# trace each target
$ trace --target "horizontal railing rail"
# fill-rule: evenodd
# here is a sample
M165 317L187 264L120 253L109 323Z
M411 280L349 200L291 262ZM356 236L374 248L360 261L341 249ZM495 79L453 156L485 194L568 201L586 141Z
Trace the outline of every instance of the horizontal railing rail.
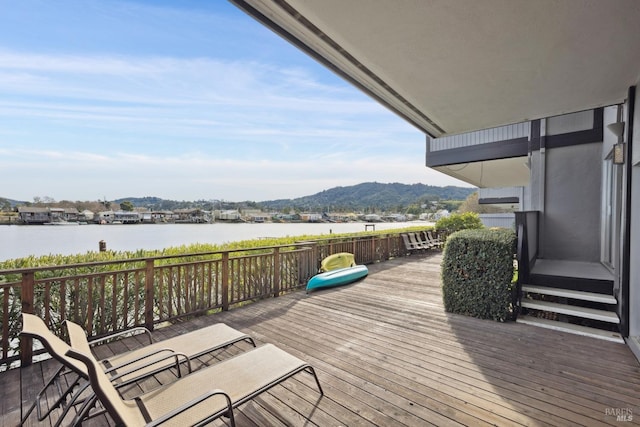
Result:
M31 339L19 337L22 312L39 315L55 333L64 338L65 334L61 327L63 321L68 319L82 325L90 337L97 337L143 325L151 330L158 324L189 316L228 310L234 306L258 299L274 297L305 286L308 279L317 273L321 260L329 255L340 252L353 253L358 264L371 264L407 254L399 234L386 234L324 239L283 245L221 251L53 266L43 266L0 271L0 330L2 334L0 345L0 368L19 364L23 366L30 364L39 350L34 348Z

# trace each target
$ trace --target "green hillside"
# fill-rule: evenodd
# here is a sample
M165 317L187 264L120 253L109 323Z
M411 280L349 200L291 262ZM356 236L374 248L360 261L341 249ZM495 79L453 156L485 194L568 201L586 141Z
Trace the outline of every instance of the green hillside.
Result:
M453 200L463 200L478 189L451 186L441 187L419 184L384 183L370 182L346 187L336 187L313 195L292 199L284 199L258 202L263 208L276 210L293 209L315 211L353 211L376 210L398 210L414 204L421 205L432 201Z
M332 211L352 212L405 211L409 206L422 205L437 201L463 201L477 189L451 186L441 187L422 184L412 184L368 182L350 186L332 188L312 195L291 199L283 199L257 202L253 201L233 202L214 199L190 201L179 201L150 196L121 198L111 201L77 202L57 202L53 201L38 203L19 202L0 198L0 210L11 210L17 205L25 205L59 207L75 207L80 210L88 209L96 211L103 209L119 209L122 202L130 202L133 207L143 207L153 210L171 210L187 208L198 208L206 210L225 209L258 209L278 211L290 210L323 212Z

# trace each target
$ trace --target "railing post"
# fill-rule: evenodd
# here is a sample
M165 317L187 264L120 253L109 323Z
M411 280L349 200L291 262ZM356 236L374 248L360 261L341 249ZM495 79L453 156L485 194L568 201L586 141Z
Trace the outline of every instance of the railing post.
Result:
M378 241L379 239L375 236L374 236L371 241L370 247L370 251L372 255L372 259L371 262L376 262L381 260L378 251Z
M35 275L33 271L29 272L22 273L21 293L22 313L34 314L34 293ZM33 355L32 340L30 337L22 336L20 338L20 349L21 365L22 367L30 365L32 362Z
M229 253L225 251L222 255L222 311L228 311L229 307Z
M154 268L154 259L146 259L145 276L145 324L146 328L152 331L154 323L153 313L154 299L154 277L155 273Z
M274 298L279 296L280 288L280 258L279 247L275 247L273 254L274 269L273 278L273 296Z

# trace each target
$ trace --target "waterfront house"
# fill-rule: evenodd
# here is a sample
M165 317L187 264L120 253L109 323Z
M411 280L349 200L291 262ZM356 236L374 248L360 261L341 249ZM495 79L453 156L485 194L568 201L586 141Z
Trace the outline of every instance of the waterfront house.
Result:
M395 213L390 213L392 214L387 214L382 217L383 220L389 222L403 222L408 220L408 219L407 215Z
M248 221L256 223L263 223L270 220L270 216L266 214L254 213L252 213L248 215L245 215L245 219Z
M79 220L85 222L89 222L94 220L94 216L95 216L94 212L90 210L85 210L79 213Z
M374 214L367 214L365 215L364 216L364 220L368 222L380 222L382 221L382 217L380 215Z
M112 223L132 224L136 224L142 222L142 217L141 213L133 211L117 211L113 213L113 219Z
M222 221L241 221L242 217L239 211L235 210L225 210L221 211L214 211L214 215L215 219L218 219Z
M172 220L173 216L174 215L172 211L152 211L150 214L149 221L153 223L164 223L169 222ZM143 215L143 221L147 216L145 215L147 214Z
M301 212L300 217L303 222L320 222L322 219L322 214L316 213L302 213Z
M519 206L515 222L520 241L520 278L524 286L522 308L533 313L548 313L565 322L548 323L538 318L520 318L544 327L568 329L576 333L599 335L590 329L608 329L604 336L622 338L640 358L640 266L636 261L640 256L640 129L636 87L640 81L640 2L635 0L605 1L562 0L518 1L414 1L354 2L285 0L232 0L236 5L425 133L426 166L479 187L481 203L502 203Z
M79 221L80 215L79 211L77 209L73 208L64 208L62 209L61 210L61 219L62 221L71 222L75 222ZM54 208L50 209L53 213Z
M111 211L100 211L102 212L98 212L98 214L94 216L94 220L96 223L103 224L108 224L113 222L114 220L115 212Z
M18 207L19 221L24 224L43 224L51 221L50 213L48 208L36 207L27 207L22 206Z
M197 208L193 209L187 208L185 209L178 209L174 211L174 217L176 223L208 223L212 222L212 217L211 213Z

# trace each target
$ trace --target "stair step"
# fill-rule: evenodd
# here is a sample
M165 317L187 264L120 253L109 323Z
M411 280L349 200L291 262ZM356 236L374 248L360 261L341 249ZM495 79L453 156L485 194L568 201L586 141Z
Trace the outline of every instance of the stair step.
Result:
M619 333L568 323L533 317L534 316L519 316L516 322L549 329L571 333L583 336L587 336L614 342L624 343L624 340Z
M556 303L545 301L526 299L524 299L520 302L522 307L568 315L602 321L617 324L621 323L616 313L608 311L589 308Z
M613 296L609 295L590 292L579 291L564 289L549 287L526 285L522 285L522 291L532 293L542 294L574 299L616 305L617 301Z

